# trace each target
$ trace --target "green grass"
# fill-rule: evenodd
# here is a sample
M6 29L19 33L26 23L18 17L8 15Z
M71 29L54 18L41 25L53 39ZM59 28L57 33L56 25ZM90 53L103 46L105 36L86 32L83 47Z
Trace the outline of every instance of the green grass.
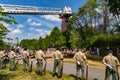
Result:
M50 71L48 71L47 70L46 75L42 76L36 75L35 70L34 68L33 71L30 73L26 73L22 71L22 65L17 65L17 67L16 71L9 71L9 68L7 64L7 67L5 69L1 69L0 72L0 80L75 80L75 78L76 77L65 74L62 75L64 76L60 79L59 79L55 76L56 77L52 77L52 75Z

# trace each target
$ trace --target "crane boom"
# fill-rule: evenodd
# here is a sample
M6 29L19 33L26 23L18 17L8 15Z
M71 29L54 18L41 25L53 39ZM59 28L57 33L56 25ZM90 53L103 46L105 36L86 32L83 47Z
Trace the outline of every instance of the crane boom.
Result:
M69 18L72 14L71 8L69 7L65 7L64 9L58 8L43 7L28 6L19 5L5 4L0 4L0 8L2 8L2 12L1 10L2 13L13 14L33 14L38 15L36 14L41 15L59 15L62 20L62 28L61 26L62 30L66 30L67 28L67 23Z
M54 8L46 7L42 7L28 6L18 5L4 4L0 4L0 6L3 10L2 11L3 13L14 14L34 14L47 15L58 15L66 13L64 12L66 11L62 11L64 10L60 8ZM70 12L66 14L71 14L71 12Z

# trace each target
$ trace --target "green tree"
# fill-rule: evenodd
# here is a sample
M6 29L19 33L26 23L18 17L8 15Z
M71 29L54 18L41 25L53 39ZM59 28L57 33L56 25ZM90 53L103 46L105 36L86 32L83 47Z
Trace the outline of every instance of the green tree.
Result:
M0 39L3 35L4 37L9 31L6 27L2 22L9 23L7 24L17 23L15 20L15 18L7 14L3 13L2 14L2 10L4 9L0 8Z
M119 17L120 13L120 0L105 0L108 4L110 12L111 12L112 16L112 22L111 23L114 28L115 26L115 30L118 32L120 32L120 23L119 25L120 21L120 15Z
M41 49L46 49L50 47L51 47L49 39L50 39L48 35L47 34L45 38L40 38L39 41L39 45Z
M1 42L0 44L1 48L2 46L6 46L7 44L2 40L6 37L3 37L8 34L9 30L8 29L3 23L14 24L14 23L17 24L17 23L14 17L11 16L7 14L3 13L2 14L2 10L4 9L0 8L0 38ZM8 37L7 39L9 39ZM5 48L6 47L4 47L4 48Z
M3 35L4 37L9 31L6 27L2 22L8 23L9 24L16 23L15 19L13 19L15 18L7 14L3 13L2 12L3 9L0 8L0 37L1 39Z
M61 31L57 28L59 27L54 27L54 28L51 33L50 36L50 40L52 47L60 47L59 43L58 43L61 33Z
M24 39L20 42L20 46L21 46L28 49L32 50L39 49L39 40L35 39Z
M74 13L70 19L69 18L68 26L71 27L72 27L72 29L70 29L70 33L71 33L73 28L75 28L76 28L76 29L79 33L79 39L81 43L77 43L82 47L90 47L91 41L90 37L91 39L94 36L98 36L100 34L111 34L111 33L113 34L114 29L110 23L112 23L113 22L111 18L110 18L111 16L109 12L109 7L108 7L106 2L104 1L106 0L87 0L87 1L83 6L79 8L77 13ZM70 34L70 36L69 41L73 43L72 41L75 41L70 39L72 38L73 40L73 34ZM95 43L94 45L96 46Z
M88 32L91 32L91 35L92 37L93 34L92 33L93 33L97 32L97 28L99 28L95 25L92 24L97 24L97 20L100 20L95 16L98 14L96 10L94 9L97 7L96 0L88 0L83 6L79 8L77 13L74 13L72 17L71 17L69 21L68 26L75 27L76 27L79 33L82 40L86 40L87 37L90 37L90 35L87 35Z
M75 27L71 32L70 38L69 41L71 43L71 47L74 48L74 49L79 47L80 40L80 36L78 31L77 31Z
M104 0L108 3L109 9L113 14L114 15L115 15L119 16L120 12L120 0Z
M40 49L44 48L42 47L43 43L43 40L41 36L39 39L39 49Z
M23 39L20 43L21 46L26 48L29 49L33 49L31 50L36 49L46 49L52 47L56 47L54 48L59 47L66 47L66 37L64 36L62 31L57 28L59 27L55 27L52 31L50 35L46 35L46 37L44 38L40 37L39 40L33 39Z

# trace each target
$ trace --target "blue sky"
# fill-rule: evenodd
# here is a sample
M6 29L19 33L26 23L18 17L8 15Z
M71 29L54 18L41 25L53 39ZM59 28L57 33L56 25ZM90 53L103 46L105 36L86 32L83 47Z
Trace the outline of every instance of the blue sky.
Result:
M38 39L41 35L41 37L45 37L48 34L49 35L52 29L56 26L58 26L60 30L61 28L61 20L58 15L20 15L16 14L18 15L12 15L14 18L15 16L15 18L18 23L17 25L15 24L12 25L4 23L5 26L11 31L7 36L13 39L12 43L13 42L16 42L15 39L17 37L20 39L18 40L26 39L30 39L34 38ZM76 12L80 6L81 6L88 0L0 0L0 4L5 4L22 5L29 6L44 7L61 8L63 9L65 6L70 7L71 7L72 11L72 12Z

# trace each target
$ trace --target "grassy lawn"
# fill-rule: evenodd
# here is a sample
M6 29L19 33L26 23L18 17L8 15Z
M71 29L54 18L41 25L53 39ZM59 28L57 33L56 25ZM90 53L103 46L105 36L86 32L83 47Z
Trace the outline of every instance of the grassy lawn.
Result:
M52 77L52 75L50 71L47 71L45 76L42 76L36 75L35 70L34 68L33 71L30 73L26 73L22 71L22 65L18 65L17 67L19 67L15 70L17 71L9 71L8 64L7 67L5 69L1 69L0 72L0 80L75 80L75 78L76 77L65 74L63 74L63 78L59 79L55 76L56 77Z
M88 60L88 64L91 66L101 67L105 67L104 66L102 62L100 62L93 60ZM63 61L70 63L75 63L73 59L66 59Z

